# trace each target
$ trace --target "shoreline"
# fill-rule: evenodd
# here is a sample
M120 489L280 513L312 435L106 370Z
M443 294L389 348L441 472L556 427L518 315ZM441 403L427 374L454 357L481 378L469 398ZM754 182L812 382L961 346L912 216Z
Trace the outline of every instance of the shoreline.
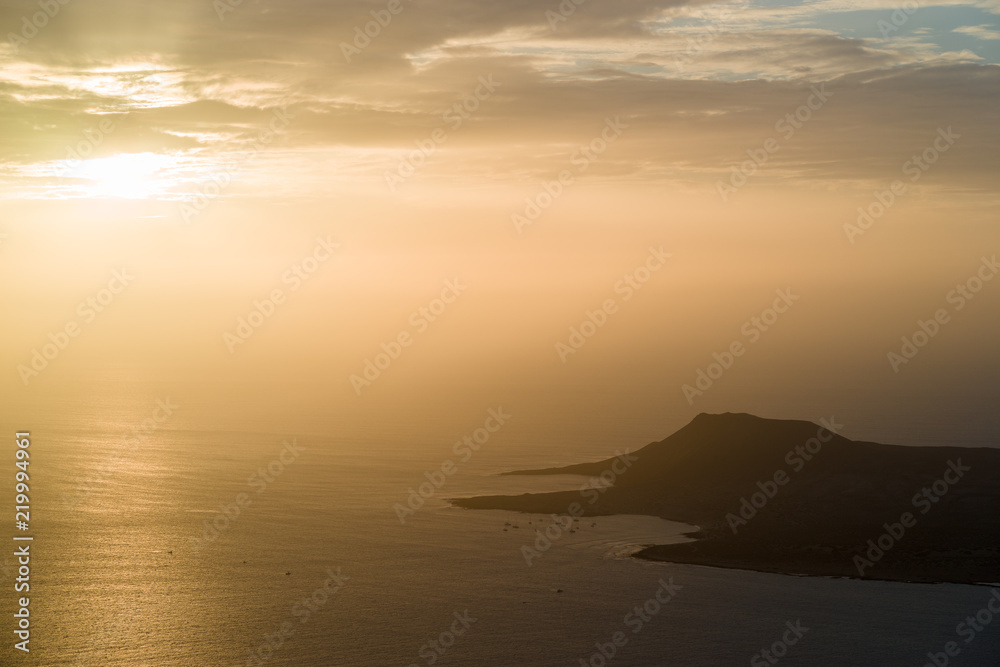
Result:
M974 575L963 578L943 576L933 564L924 564L927 571L925 575L899 569L890 562L878 564L883 573L870 576L859 576L853 571L852 558L857 554L850 549L824 554L821 560L804 558L792 553L785 554L763 551L758 559L751 555L740 555L736 544L715 538L700 525L638 510L629 512L586 513L587 518L636 517L650 517L690 527L674 535L685 540L678 542L654 543L641 537L628 541L635 550L621 556L646 562L687 565L797 577L811 577L928 585L938 584L961 585L996 588L1000 585L984 582ZM544 502L537 506L533 506L538 499L531 494L513 497L479 496L445 499L452 507L469 510L500 510L519 514L545 516L555 509ZM704 553L704 548L724 553ZM512 503L496 502L501 499L509 501L517 499Z
M862 582L872 581L911 584L938 585L963 585L992 588L1000 587L1000 583L992 583L972 580L950 579L937 576L916 577L912 574L892 573L890 567L884 568L891 571L879 576L859 576L849 571L841 560L823 562L819 564L800 561L803 567L782 567L777 565L765 564L748 558L711 556L694 553L662 553L677 545L649 545L629 557L646 562L696 566L728 570L736 570L796 577L809 577L835 579L844 579ZM821 565L818 569L826 571L817 571L816 565ZM685 546L695 544L688 541Z
M700 562L681 560L674 558L669 559L643 555L643 551L656 545L649 545L628 557L645 562L678 565L685 565L715 569L740 571L803 578L843 579L862 582L874 582L927 585L962 585L992 588L1000 588L1000 583L954 581L940 580L920 580L896 578L863 577L845 575L782 571L777 569L767 569L761 566L752 566L748 564L735 565L723 564L716 562Z

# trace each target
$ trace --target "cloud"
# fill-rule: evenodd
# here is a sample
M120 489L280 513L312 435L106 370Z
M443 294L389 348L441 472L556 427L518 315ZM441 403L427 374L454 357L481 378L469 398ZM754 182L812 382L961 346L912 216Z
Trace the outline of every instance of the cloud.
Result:
M980 25L976 26L964 26L954 29L952 32L968 35L983 40L1000 40L1000 30L997 30L987 25Z
M128 119L96 149L95 155L162 153L195 174L224 162L266 127L274 109L286 108L295 120L251 167L302 189L327 187L331 175L380 183L383 173L443 122L444 111L473 92L479 76L492 75L502 85L448 140L416 179L479 178L515 182L548 177L610 117L620 116L632 127L618 146L588 172L588 176L656 181L711 179L774 131L775 122L804 102L813 83L826 82L836 97L773 161L770 171L794 179L870 179L891 171L939 125L953 125L972 137L941 175L975 185L995 177L997 168L984 147L995 144L999 68L970 52L946 52L921 34L890 41L846 36L831 28L802 24L816 5L775 8L669 1L585 2L552 28L545 12L559 10L559 2L410 2L350 64L337 46L385 6L380 2L329 3L316 0L244 3L220 21L209 2L127 4L95 0L87 4L71 3L20 50L0 49L0 156L8 180L44 173L105 116ZM8 25L19 25L20 13L5 4L0 15ZM816 4L845 11L861 4L829 0ZM880 0L865 0L864 8L881 7Z

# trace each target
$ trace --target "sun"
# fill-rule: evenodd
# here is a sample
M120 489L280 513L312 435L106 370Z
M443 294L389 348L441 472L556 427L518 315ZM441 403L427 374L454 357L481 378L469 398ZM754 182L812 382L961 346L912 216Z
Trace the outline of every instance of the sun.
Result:
M88 180L87 189L92 197L117 197L131 199L145 199L161 192L164 184L159 174L173 162L169 156L146 152L146 153L120 154L110 157L85 160L73 170L72 177Z

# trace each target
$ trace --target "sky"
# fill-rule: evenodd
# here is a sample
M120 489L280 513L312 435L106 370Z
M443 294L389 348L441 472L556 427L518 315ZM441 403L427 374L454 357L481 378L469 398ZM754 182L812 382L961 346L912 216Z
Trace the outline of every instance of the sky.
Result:
M997 249L1000 1L657 2L653 0L280 2L181 0L166 3L2 1L0 8L0 305L7 316L0 391L6 399L40 409L60 394L125 380L184 384L208 413L223 401L213 383L230 383L226 398L277 420L331 414L352 422L472 413L500 399L532 406L539 429L579 429L621 430L657 440L701 411L738 411L815 420L837 410L854 421L857 437L992 444L1000 425L985 406L995 405L1000 281L987 281ZM697 378L739 341L747 349L705 390ZM371 381L363 370L404 333L414 339ZM46 363L31 360L72 322L81 330ZM906 341L943 310L933 337L902 363ZM785 290L790 305L766 330L754 324ZM612 301L593 337L572 333ZM237 329L256 309L263 323L243 339ZM296 387L293 400L275 400L275 386ZM974 298L954 291L981 276Z

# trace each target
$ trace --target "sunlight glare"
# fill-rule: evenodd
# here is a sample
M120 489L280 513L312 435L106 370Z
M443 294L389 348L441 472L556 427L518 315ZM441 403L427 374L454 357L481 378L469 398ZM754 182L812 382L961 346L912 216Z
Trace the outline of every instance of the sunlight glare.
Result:
M172 157L147 152L134 154L119 154L111 157L86 160L73 170L73 176L92 181L91 190L94 196L117 197L131 199L141 199L146 198L160 191L162 185L157 177L160 172L172 163Z

